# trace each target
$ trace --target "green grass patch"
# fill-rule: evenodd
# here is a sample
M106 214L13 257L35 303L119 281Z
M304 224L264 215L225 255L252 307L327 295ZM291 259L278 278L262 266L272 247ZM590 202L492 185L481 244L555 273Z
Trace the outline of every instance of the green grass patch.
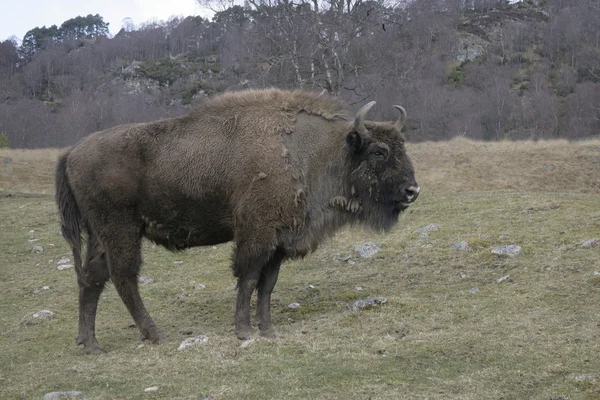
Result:
M63 256L72 257L59 232L52 196L5 196L0 199L0 246L4 258L0 274L0 399L35 399L50 391L81 390L88 399L195 399L204 395L219 399L338 399L361 398L384 399L600 399L600 372L595 355L600 353L600 275L600 247L580 248L580 242L600 235L600 194L571 193L501 191L423 194L389 236L358 230L344 230L307 258L285 263L273 296L273 320L280 337L274 341L259 338L243 349L232 331L235 285L230 269L232 244L210 246L173 254L145 242L143 275L154 280L139 287L151 315L169 338L165 345L140 347L138 332L114 288L110 284L100 300L96 334L107 355L87 356L74 344L77 330L77 287L74 270L57 271L56 262ZM387 304L358 312L345 310L354 300L371 296L387 297ZM490 253L493 246L518 243L524 251L514 258L501 258ZM352 249L366 241L378 243L382 250L370 259L359 259ZM25 315L45 309L53 311L53 318L33 325L20 324ZM182 339L205 334L210 341L182 351L176 350ZM429 224L440 227L425 239L415 230ZM333 261L333 254L351 255L355 264ZM452 245L464 240L470 243L467 251L452 250ZM149 386L160 386L156 393L143 392ZM298 309L287 308L292 301L301 304ZM35 253L33 246L40 246L45 250ZM35 294L43 285L51 288ZM509 274L501 284L496 280Z

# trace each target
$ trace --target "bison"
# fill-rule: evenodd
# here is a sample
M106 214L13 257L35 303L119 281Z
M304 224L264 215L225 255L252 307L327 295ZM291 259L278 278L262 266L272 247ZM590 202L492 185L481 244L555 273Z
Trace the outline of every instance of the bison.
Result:
M186 116L146 123L123 125L92 134L68 150L59 159L56 171L56 198L60 215L62 234L72 248L79 289L79 328L77 344L83 344L86 353L103 353L95 335L95 323L98 299L106 283L110 278L144 339L157 343L164 341L164 336L148 313L139 294L137 279L141 264L141 242L144 237L171 250L235 241L232 271L238 281L234 322L237 338L248 339L252 333L250 311L251 295L257 290L256 318L260 334L266 337L275 337L270 314L270 301L282 261L313 252L324 239L346 225L362 224L379 231L388 231L398 220L399 216L419 195L420 189L415 180L413 167L404 147L405 139L401 131L406 119L405 108L394 106L401 114L395 123L366 121L365 116L375 102L364 105L352 120L346 106L340 99L308 92L268 89L226 93L211 98ZM85 260L80 257L84 233L87 240Z

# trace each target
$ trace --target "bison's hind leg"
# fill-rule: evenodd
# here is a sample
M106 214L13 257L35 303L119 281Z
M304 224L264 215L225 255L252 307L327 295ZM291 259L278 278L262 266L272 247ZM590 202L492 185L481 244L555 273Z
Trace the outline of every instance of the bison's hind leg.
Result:
M80 345L83 344L85 352L89 354L100 354L104 353L103 349L99 345L95 336L95 324L97 308L99 297L105 286L106 281L109 279L109 274L105 255L100 244L95 235L91 234L88 240L86 259L81 269L77 269L77 274L79 289L79 332L76 343Z
M141 226L128 215L115 215L112 219L113 223L106 224L98 234L106 252L110 277L118 293L131 315L140 332L142 340L147 340L157 344L165 341L165 337L157 327L145 308L138 289L138 274L142 263L141 250Z

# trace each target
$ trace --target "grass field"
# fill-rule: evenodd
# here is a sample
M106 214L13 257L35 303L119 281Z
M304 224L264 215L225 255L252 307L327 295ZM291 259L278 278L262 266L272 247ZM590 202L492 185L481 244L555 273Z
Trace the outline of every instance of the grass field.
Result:
M580 247L580 242L600 237L600 142L481 143L457 140L447 143L426 143L410 146L422 193L389 236L358 230L344 230L307 259L285 263L274 293L273 319L280 338L272 340L258 338L243 345L232 333L235 282L229 269L231 244L196 249L174 254L145 242L143 275L154 280L139 286L151 314L169 338L165 345L140 345L137 330L112 285L103 294L98 311L97 338L108 354L88 357L74 344L77 333L77 287L74 270L57 270L59 258L72 255L58 232L57 217L52 196L52 176L58 151L0 150L0 160L11 158L0 165L0 399L35 399L54 391L82 391L87 399L243 399L600 399L600 246ZM387 304L357 312L345 310L354 300L371 296L387 297ZM359 259L352 249L363 242L376 242L382 250L370 259ZM511 259L491 254L493 246L515 243L524 251ZM206 334L209 341L181 351L177 347L185 338ZM49 320L27 320L29 314L47 309L55 313ZM439 227L424 239L416 230L429 224ZM333 261L334 254L351 255L355 264ZM454 250L451 246L463 240L471 244L467 251ZM297 309L287 308L292 301L301 304ZM143 391L157 385L155 392Z

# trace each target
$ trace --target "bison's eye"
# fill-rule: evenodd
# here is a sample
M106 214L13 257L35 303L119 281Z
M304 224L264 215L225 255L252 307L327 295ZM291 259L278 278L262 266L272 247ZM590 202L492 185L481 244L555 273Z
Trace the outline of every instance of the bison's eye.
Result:
M372 154L371 155L376 158L384 158L385 156L385 154L383 152L379 151L374 151L370 153Z

